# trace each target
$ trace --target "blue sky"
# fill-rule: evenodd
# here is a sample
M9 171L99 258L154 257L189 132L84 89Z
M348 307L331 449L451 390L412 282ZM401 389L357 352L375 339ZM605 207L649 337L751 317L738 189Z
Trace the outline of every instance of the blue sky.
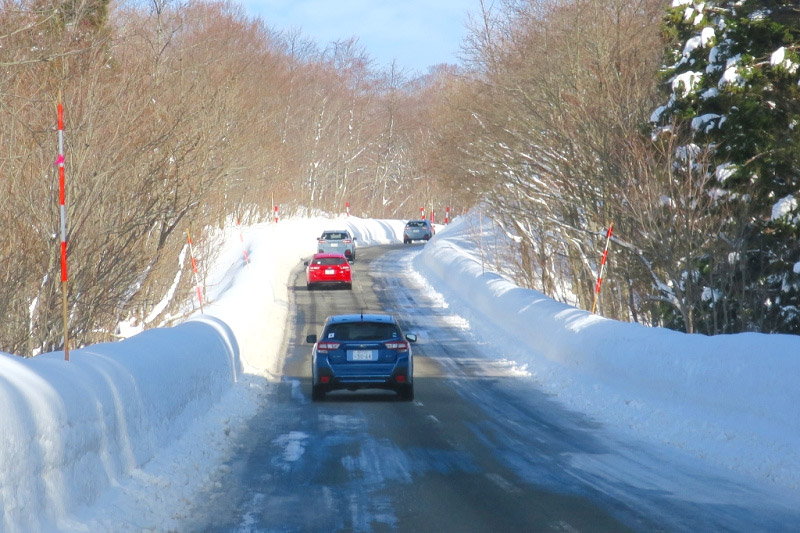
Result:
M239 0L250 15L262 18L268 26L276 30L300 29L304 36L314 41L322 48L334 41L356 37L379 68L387 67L394 58L400 67L411 73L425 74L429 66L441 63L458 63L461 43L466 34L467 13L477 13L480 5L479 0Z

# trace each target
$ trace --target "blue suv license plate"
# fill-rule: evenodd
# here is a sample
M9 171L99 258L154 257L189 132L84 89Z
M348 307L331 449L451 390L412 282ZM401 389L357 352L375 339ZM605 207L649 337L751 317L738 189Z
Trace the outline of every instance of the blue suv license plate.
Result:
M347 350L347 361L376 361L378 355L376 350Z

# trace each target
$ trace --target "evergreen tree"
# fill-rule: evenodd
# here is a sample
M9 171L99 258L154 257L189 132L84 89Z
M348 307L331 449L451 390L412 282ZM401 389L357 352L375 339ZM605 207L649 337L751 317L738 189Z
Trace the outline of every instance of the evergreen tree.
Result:
M664 72L669 90L669 101L654 112L655 136L689 132L693 151L711 154L706 166L715 178L708 194L718 198L717 207L731 213L726 228L695 273L701 278L707 295L696 315L702 317L696 330L711 333L749 331L800 333L800 119L800 9L794 2L753 0L693 2L689 0L674 0L664 28L674 45L670 52L671 65Z

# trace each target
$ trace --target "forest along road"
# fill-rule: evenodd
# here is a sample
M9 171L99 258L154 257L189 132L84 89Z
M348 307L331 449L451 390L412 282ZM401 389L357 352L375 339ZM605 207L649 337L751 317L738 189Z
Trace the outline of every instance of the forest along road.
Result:
M216 490L206 495L187 531L567 531L784 530L800 524L798 511L773 502L761 492L675 452L624 440L579 413L567 411L550 397L538 391L533 379L518 371L489 344L477 342L459 317L435 300L412 273L411 259L422 250L422 244L360 247L353 274L353 290L306 290L304 267L298 264L290 281L291 314L286 334L286 356L282 381L273 388L261 412L252 421ZM396 314L405 332L419 334L414 350L415 402L402 402L390 390L333 391L321 402L311 402L310 367L311 345L305 343L306 334L318 334L327 315L365 311Z

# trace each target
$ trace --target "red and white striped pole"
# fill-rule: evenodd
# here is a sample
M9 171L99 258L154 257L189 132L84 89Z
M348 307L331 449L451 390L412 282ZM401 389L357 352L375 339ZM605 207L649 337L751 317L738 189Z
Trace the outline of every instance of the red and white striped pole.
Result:
M448 206L446 206L445 211L445 219L444 223L445 225L449 224L450 211L450 207Z
M596 310L598 299L606 264L610 239L614 225L612 221L607 231L607 237L605 247L602 256L600 269L597 280L595 290L594 298L591 312L594 314Z
M425 209L424 207L420 207L420 212L421 220L425 220L426 216L425 215Z
M349 217L350 215L350 205L349 201L347 202L346 203L346 216Z
M195 259L194 257L191 236L189 228L187 228L187 238L192 267L194 273L194 277L198 299L202 315L204 313L203 306L203 299L199 281L199 277Z
M236 222L236 224L239 231L240 239L242 246L243 250L244 258L247 264L249 264L249 259L246 247L243 238L243 236L240 224L240 221L237 217Z
M61 260L62 304L62 309L64 333L64 347L65 361L69 361L68 315L67 296L67 255L66 253L67 241L65 197L65 165L63 134L63 109L61 92L59 91L57 108L58 122L58 156L57 163L59 171L60 224L61 240L60 252Z
M274 220L275 224L277 224L279 220L279 215L278 210L279 210L277 205L274 205Z

